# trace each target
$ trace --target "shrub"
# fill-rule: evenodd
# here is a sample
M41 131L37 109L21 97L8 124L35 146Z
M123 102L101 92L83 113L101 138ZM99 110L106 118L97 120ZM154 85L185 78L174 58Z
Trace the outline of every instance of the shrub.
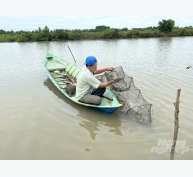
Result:
M118 30L116 29L109 29L105 30L105 31L103 35L104 40L105 39L109 39L118 38L119 37Z

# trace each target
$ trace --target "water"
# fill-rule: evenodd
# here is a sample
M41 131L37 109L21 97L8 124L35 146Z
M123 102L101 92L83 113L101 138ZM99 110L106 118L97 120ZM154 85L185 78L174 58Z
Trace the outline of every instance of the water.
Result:
M179 111L179 123L180 127L178 131L179 148L189 148L187 152L179 151L175 157L176 160L187 159L193 159L193 140L192 136L193 132L192 126L193 112L193 68L185 69L189 65L193 66L192 60L193 56L193 37L177 37L175 38L163 38L141 39L117 40L78 41L58 42L11 43L0 43L0 72L1 76L0 89L0 159L108 159L132 160L133 159L170 159L170 154L166 146L169 141L173 139L174 123L174 103L176 99L177 89L181 89ZM94 111L76 104L65 98L48 78L41 65L41 61L47 50L58 56L74 64L79 68L82 68L85 58L89 55L94 55L98 60L98 67L104 67L111 66L115 67L122 66L124 70L129 76L133 77L136 87L140 89L144 98L152 105L152 122L144 125L126 116L120 116L116 112L109 115ZM154 151L160 142L167 152L162 152L161 149ZM69 46L76 60L76 64L67 46Z

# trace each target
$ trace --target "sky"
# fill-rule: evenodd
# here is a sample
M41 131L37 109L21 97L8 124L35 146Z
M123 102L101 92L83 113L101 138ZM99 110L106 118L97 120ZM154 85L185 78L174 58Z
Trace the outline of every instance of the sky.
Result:
M137 0L133 1L125 0L114 1L106 0L89 1L83 0L73 0L67 1L63 0L45 1L41 0L37 1L10 0L1 2L0 19L0 29L7 31L13 30L14 31L25 30L30 31L38 29L38 27L44 28L46 25L50 30L57 29L93 29L97 26L102 25L108 26L112 28L129 28L127 29L136 28L143 28L153 26L158 26L158 22L164 19L171 19L175 21L175 26L183 27L188 26L193 26L193 13L192 8L190 4L191 0L184 0L178 4L178 1L170 0L155 1L149 0Z
M97 26L102 25L108 26L111 28L121 28L119 29L126 28L130 29L133 28L143 28L151 26L158 26L158 22L163 20L164 19L169 20L167 19L171 19L175 21L175 26L183 27L188 26L193 26L193 16L0 16L0 29L7 31L12 31L10 30L16 31L25 30L29 31L36 30L40 27L43 28L47 25L50 30L59 29L93 29Z

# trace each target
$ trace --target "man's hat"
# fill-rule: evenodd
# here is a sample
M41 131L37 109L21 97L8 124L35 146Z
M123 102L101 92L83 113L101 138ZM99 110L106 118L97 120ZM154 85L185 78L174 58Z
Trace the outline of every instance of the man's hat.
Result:
M92 56L88 56L85 61L84 64L89 66L93 66L96 61L97 63L97 61L96 57Z

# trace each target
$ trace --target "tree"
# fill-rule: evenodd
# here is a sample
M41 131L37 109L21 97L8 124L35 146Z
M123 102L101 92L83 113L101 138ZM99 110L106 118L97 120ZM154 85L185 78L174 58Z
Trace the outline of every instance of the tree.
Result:
M95 30L96 32L99 31L105 31L106 29L110 29L110 27L109 26L99 25L101 26L96 26Z
M162 21L159 21L158 26L158 30L162 32L170 32L174 29L175 23L176 22L170 19L168 20L163 19Z
M36 41L50 41L51 40L51 36L49 28L46 26L42 29L39 27L38 30L36 30L34 34L33 35L33 36Z
M128 28L124 27L126 28L123 28L119 31L128 31Z
M0 30L0 34L6 34L6 31L2 30Z

